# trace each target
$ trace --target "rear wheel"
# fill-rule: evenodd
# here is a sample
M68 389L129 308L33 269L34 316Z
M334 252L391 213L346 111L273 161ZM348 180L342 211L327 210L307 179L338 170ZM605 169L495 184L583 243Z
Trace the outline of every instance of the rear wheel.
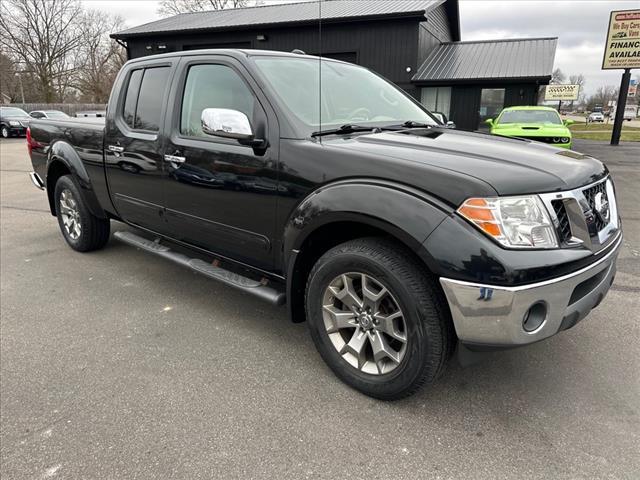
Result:
M75 181L69 174L59 178L56 184L54 193L56 213L61 231L69 246L75 250L82 252L86 252L103 248L109 239L110 227L110 220L99 218L92 214L84 203L80 190Z
M314 343L323 358L336 375L346 383L367 395L386 400L398 399L412 394L426 383L431 383L442 373L453 346L453 340L450 317L441 292L433 277L413 260L410 253L400 245L384 239L369 238L351 241L333 248L319 259L311 272L307 286L306 303L307 318Z

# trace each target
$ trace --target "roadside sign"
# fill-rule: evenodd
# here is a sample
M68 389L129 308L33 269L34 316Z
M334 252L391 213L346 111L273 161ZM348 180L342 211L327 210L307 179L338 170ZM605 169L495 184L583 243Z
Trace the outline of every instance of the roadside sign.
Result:
M628 93L628 97L636 97L637 93L638 84L638 80L634 79L633 78L630 82Z
M625 10L621 11L611 11L605 49L603 60L602 69L631 69L640 68L640 10Z
M578 100L580 85L576 84L555 84L551 85L547 85L545 89L545 101L571 101Z

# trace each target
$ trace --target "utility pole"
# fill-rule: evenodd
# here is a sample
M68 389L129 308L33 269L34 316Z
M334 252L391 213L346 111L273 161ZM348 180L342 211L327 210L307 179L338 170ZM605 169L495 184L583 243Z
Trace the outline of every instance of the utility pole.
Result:
M610 144L613 145L618 145L620 140L622 125L624 118L624 113L631 75L631 69L626 68L622 77L616 108L616 112Z

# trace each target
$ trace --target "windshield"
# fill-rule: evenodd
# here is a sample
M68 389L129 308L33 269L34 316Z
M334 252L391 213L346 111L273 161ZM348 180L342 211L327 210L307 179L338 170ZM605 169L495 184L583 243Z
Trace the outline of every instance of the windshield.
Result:
M48 118L69 118L69 117L66 113L59 111L47 111L45 112Z
M546 110L506 110L508 111L503 111L498 120L497 124L518 123L536 123L559 124L563 124L557 112Z
M438 125L424 110L393 85L367 70L358 66L330 61L322 61L321 96L320 98L320 61L308 58L270 57L261 57L254 60L268 82L287 108L301 121L312 129L317 129L321 123L323 128L332 128L347 124L391 125L410 121L434 125Z
M19 116L28 117L29 115L23 110L18 108L10 107L3 107L1 108L0 109L0 114L4 115L5 116Z

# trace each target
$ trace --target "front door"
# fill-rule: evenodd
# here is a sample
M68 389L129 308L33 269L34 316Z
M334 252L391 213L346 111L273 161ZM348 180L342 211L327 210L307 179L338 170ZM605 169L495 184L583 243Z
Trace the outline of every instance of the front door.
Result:
M277 166L278 139L277 122L267 120L274 115L265 98L256 94L258 90L241 65L228 57L210 57L199 56L182 58L172 90L172 106L166 120L167 142L165 149L165 214L174 238L218 254L259 268L270 269L273 265L273 240L278 189ZM221 108L237 110L247 115L257 138L269 138L269 148L261 150L239 144L237 140L206 135L202 130L201 117L204 108Z
M105 156L106 175L111 196L116 211L123 220L154 231L163 232L166 226L162 216L163 198L161 188L164 177L162 157L163 149L160 132L166 105L166 96L173 66L176 60L158 62L149 62L135 67L128 71L119 86L120 96L110 107L116 110L113 115L109 115L105 130Z

